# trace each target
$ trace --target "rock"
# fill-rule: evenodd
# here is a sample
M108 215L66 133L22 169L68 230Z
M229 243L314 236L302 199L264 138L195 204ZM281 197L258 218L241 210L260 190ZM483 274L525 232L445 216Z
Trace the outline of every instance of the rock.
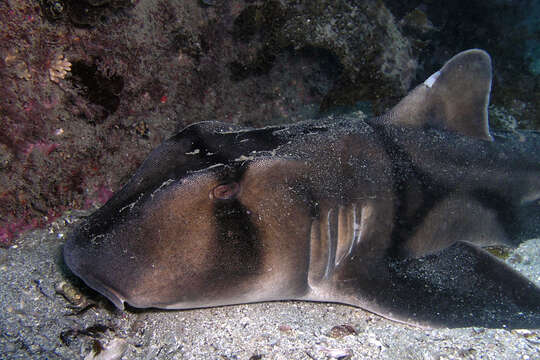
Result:
M94 348L83 360L117 360L121 359L123 355L127 350L128 344L124 339L115 338L106 345L101 348Z
M322 104L323 110L336 105L350 104L362 99L372 101L380 109L393 103L408 91L416 70L416 62L412 55L410 42L400 32L393 16L381 1L372 0L360 2L341 0L332 2L317 1L295 9L297 11L285 23L282 30L284 38L296 48L313 47L327 49L338 57L340 63L343 67L341 78Z

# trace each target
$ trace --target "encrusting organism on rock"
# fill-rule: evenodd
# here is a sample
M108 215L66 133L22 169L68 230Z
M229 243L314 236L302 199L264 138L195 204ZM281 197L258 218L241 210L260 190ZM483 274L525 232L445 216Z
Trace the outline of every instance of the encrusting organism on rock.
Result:
M66 74L71 70L72 65L62 54L58 54L56 58L51 64L51 66L49 69L49 77L52 82L58 83L60 79L64 79Z

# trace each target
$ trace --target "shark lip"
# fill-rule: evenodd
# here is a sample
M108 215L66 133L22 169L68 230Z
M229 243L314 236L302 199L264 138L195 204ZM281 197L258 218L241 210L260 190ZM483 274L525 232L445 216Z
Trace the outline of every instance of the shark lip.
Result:
M79 276L89 287L98 292L104 296L114 304L119 310L124 310L124 305L125 299L121 296L120 296L118 292L109 287L102 284L98 281L86 276Z

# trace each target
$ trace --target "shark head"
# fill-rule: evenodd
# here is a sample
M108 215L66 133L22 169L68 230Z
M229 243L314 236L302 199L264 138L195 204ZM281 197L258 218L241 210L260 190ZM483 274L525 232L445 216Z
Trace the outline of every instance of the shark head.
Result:
M202 123L189 127L154 150L132 179L101 208L84 221L71 235L64 247L65 260L70 269L91 287L104 295L118 307L123 308L125 302L136 307L187 308L267 300L279 295L293 298L305 291L305 279L308 260L304 255L309 241L290 241L302 237L309 229L308 215L294 189L298 185L302 165L269 157L267 149L271 150L279 140L275 133L281 129L262 130L260 141L244 131L233 131L217 123Z

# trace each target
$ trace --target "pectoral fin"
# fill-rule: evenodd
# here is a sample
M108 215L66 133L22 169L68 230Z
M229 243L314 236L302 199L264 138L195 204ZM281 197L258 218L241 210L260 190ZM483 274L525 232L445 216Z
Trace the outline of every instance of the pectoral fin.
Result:
M517 246L508 237L497 211L484 205L473 197L462 196L451 196L441 201L431 208L424 220L415 230L408 240L403 244L402 253L408 258L413 257L418 258L430 254L436 253L450 246L458 239L479 246L490 246L499 245L512 247Z
M370 280L360 280L363 288L358 288L366 302L359 305L393 320L422 326L447 327L464 327L469 326L517 328L540 328L540 288L502 262L476 246L463 242L458 242L441 252L423 257L390 262L385 265L386 269Z

